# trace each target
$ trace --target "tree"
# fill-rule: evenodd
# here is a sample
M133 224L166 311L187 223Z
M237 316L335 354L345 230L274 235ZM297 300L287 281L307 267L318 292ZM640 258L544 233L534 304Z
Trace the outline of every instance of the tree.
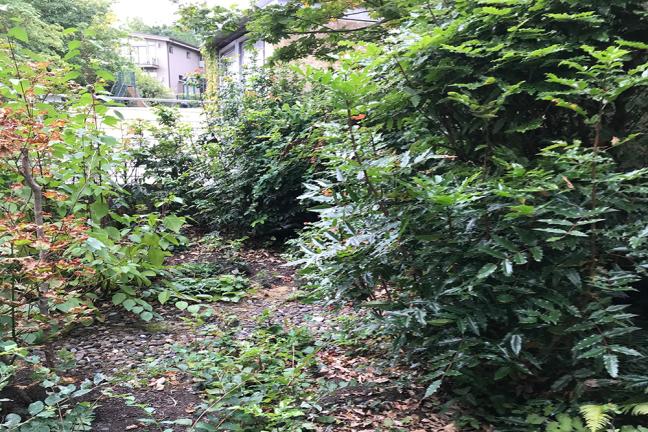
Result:
M52 59L57 58L76 66L79 73L77 80L83 84L91 83L96 80L95 70L102 69L115 73L127 63L120 53L120 43L123 33L112 26L109 1L103 0L65 0L54 2L43 0L0 0L7 7L2 16L6 27L11 27L10 21L17 19L31 36L28 42L18 42L26 48Z
M25 0L21 3L31 5L34 9L38 11L42 20L47 23L61 26L63 28L86 28L98 19L103 21L109 14L111 9L109 0L59 0L55 1L45 0Z
M127 32L135 32L168 37L193 45L198 46L200 45L200 41L197 35L191 30L184 31L174 25L148 25L138 18L132 18L127 21L123 27L123 30Z
M42 54L53 54L60 52L64 49L63 37L60 26L43 21L40 10L21 0L0 0L0 23L3 31L14 26L14 19L21 23L25 29L31 36L28 43L19 41L17 43L27 47L33 51Z

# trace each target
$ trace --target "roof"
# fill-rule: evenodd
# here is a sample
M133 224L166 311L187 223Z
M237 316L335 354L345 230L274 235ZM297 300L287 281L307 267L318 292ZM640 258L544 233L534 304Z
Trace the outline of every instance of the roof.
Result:
M243 17L240 21L236 30L232 31L222 31L212 37L209 43L209 47L212 49L219 50L223 48L233 41L248 33L246 26L250 18L246 17ZM256 8L263 8L269 5L274 4L284 5L288 0L256 0L254 3Z
M220 50L232 42L248 33L246 26L250 19L249 17L245 17L240 20L238 27L235 31L222 31L218 33L209 40L208 47L211 49ZM371 18L367 10L362 8L357 8L346 11L339 19L341 21L354 22L369 25L378 21L372 18ZM257 0L256 5L257 8L262 8L273 4L280 5L284 5L287 0Z
M244 18L239 24L238 28L232 32L223 31L212 37L209 46L214 49L219 50L227 45L233 41L244 35L248 32L246 25L249 20L248 18Z
M198 52L200 52L200 48L194 45L184 42L178 40L170 37L157 35L155 35L135 32L128 35L131 37L152 40L162 41L170 43Z

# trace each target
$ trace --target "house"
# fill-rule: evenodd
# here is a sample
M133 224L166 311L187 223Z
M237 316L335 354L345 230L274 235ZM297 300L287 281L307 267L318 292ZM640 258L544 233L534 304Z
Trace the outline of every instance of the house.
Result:
M216 52L219 65L220 65L219 76L242 77L241 72L247 67L254 65L259 66L264 64L272 55L276 47L264 41L258 41L252 44L248 42L247 31L244 20L236 31L219 35L210 42L209 47ZM376 22L365 9L355 9L345 13L344 17L331 24L332 28L359 28L368 26ZM285 4L288 0L260 0L256 2L256 6L261 8L275 4ZM314 63L311 58L307 63Z
M131 33L123 47L125 57L129 58L136 66L149 75L155 78L166 87L175 95L200 94L201 88L193 83L188 81L188 77L193 74L202 72L204 64L199 47L168 37L138 33Z

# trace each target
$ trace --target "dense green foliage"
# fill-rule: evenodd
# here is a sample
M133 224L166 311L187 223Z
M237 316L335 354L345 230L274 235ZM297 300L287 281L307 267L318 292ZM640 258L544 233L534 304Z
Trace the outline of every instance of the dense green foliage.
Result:
M281 325L271 322L269 314L259 317L261 328L254 332L250 338L241 340L235 332L236 326L231 332L219 334L218 338L206 338L188 349L184 347L177 349L176 356L171 365L179 370L190 374L208 394L209 406L202 421L196 424L196 430L215 431L226 430L230 431L253 432L261 430L276 431L302 431L314 429L314 425L305 421L306 414L315 403L312 388L314 380L308 371L316 364L316 348L311 337L305 329L285 330Z
M172 96L170 89L162 84L158 79L138 69L135 72L137 89L139 96L143 98L171 98Z
M132 154L103 128L120 122L96 96L106 92L105 84L112 73L91 63L83 66L29 51L30 35L26 28L15 25L0 37L0 201L0 365L3 411L7 402L15 405L2 419L3 429L26 431L70 431L78 427L88 431L95 405L79 400L104 378L78 385L63 384L53 371L59 364L53 344L65 332L78 325L88 325L101 316L97 304L108 297L145 321L153 319L152 306L141 298L143 289L165 274L164 258L186 239L179 234L185 219L168 213L133 214L133 209L122 206L126 192L117 181ZM25 392L16 381L26 381L29 386L40 383L42 398L19 397ZM87 68L99 79L95 84L80 87L76 81ZM82 42L71 41L65 58L72 60Z
M322 106L316 92L305 90L303 81L293 73L283 70L275 70L270 72L262 71L250 74L243 84L233 81L226 83L221 87L215 114L210 123L211 143L209 150L213 163L210 174L212 181L197 191L206 201L199 201L198 213L204 219L209 219L211 226L239 235L250 234L261 236L281 235L299 228L307 216L305 208L296 201L302 190L302 184L317 168L318 161L314 154L316 143L312 138L313 130L313 121L322 115Z
M297 198L303 191L303 184L317 168L317 141L313 139L313 121L323 115L316 92L303 92L302 79L290 71L278 70L269 75L259 72L250 74L246 82L227 81L218 92L218 105L209 108L210 117L204 134L197 140L190 128L179 121L178 112L166 107L157 108L158 125L140 125L132 141L142 174L129 185L135 201L152 203L168 199L167 208L181 210L203 229L219 230L230 236L251 235L267 238L284 236L300 228L309 217L305 206L300 204Z
M277 62L314 55L335 61L328 67L274 65L219 79L204 134L198 139L173 108L159 107L157 125L136 124L124 147L101 129L119 123L98 100L112 72L97 67L104 58L60 30L69 24L71 10L88 20L88 7L102 9L103 2L70 3L69 11L38 0L19 8L14 0L4 0L3 23L10 27L0 53L0 212L0 390L9 384L33 347L40 346L48 366L55 366L51 344L61 332L97 316L96 302L105 299L148 322L157 317L152 303L171 304L198 328L215 333L190 347L180 347L166 366L191 375L204 388L208 405L194 426L209 430L312 430L313 382L308 369L316 364L315 344L305 332L263 322L255 333L237 334L237 317L221 317L232 332L208 326L215 313L209 302L240 302L253 288L238 262L184 264L167 270L164 259L186 239L180 233L187 216L199 229L272 240L298 231L292 252L306 287L337 305L351 304L371 312L370 324L358 334L392 342L395 359L425 373L425 399L437 394L464 427L492 424L495 430L595 431L616 428L645 412L648 383L645 300L648 295L648 181L646 119L648 60L645 0L431 0L289 2L241 13L203 6L186 7L182 21L212 47L213 38L246 22L251 36L285 44L274 52ZM57 411L88 426L93 412L69 401L92 387L89 382L74 388L55 385L58 379L35 365L50 396L3 420L6 426L27 430ZM344 27L344 14L363 6L374 21L363 27ZM88 22L82 34L94 41L96 26ZM66 94L64 101L50 102L49 94ZM623 432L646 428L625 425Z
M142 33L168 37L190 44L198 46L199 45L199 41L196 35L191 31L184 31L173 25L161 24L163 25L150 25L137 18L132 18L127 21L123 27L125 31Z
M516 428L526 423L528 410L515 407L526 402L549 418L572 401L608 401L612 394L622 400L645 389L648 378L641 358L646 354L636 321L631 299L636 288L645 296L647 256L646 203L648 180L644 111L648 73L644 1L466 0L454 2L432 1L362 2L376 22L365 29L331 29L327 24L352 7L351 2L332 1L313 7L298 0L248 13L250 35L274 42L292 37L275 57L288 60L309 54L338 55L331 70L305 68L305 80L318 91L319 115L305 124L319 165L301 197L318 212L319 220L301 233L299 262L309 285L333 298L373 309L379 321L379 332L392 338L397 352L429 366L429 395L441 388L450 396L484 411L480 415ZM233 193L225 200L229 206L248 196L229 180L220 188ZM187 24L205 22L205 15L190 7L184 16ZM289 112L299 118L310 118L313 112L293 102ZM244 107L241 117L249 129L258 124L248 117L257 107ZM223 27L234 19L219 9L213 14ZM206 40L218 34L219 25L204 25ZM239 133L247 149L255 149L257 141ZM249 181L253 176L242 170L235 181ZM216 218L229 214L226 209L214 208ZM550 409L552 399L563 402Z
M94 83L99 77L110 81L114 80L109 76L97 77L96 70L105 70L113 74L125 66L126 62L119 53L121 32L111 26L110 3L105 0L63 0L54 2L43 0L1 0L0 5L0 24L4 32L18 22L30 36L27 41L17 41L17 43L43 57L76 66L78 76L74 78L82 84Z

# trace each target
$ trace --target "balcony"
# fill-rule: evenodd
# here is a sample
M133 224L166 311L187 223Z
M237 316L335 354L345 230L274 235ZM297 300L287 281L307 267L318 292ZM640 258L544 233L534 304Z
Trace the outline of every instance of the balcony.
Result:
M145 69L155 69L159 68L159 61L157 58L153 57L142 57L134 59L134 63L140 68Z

